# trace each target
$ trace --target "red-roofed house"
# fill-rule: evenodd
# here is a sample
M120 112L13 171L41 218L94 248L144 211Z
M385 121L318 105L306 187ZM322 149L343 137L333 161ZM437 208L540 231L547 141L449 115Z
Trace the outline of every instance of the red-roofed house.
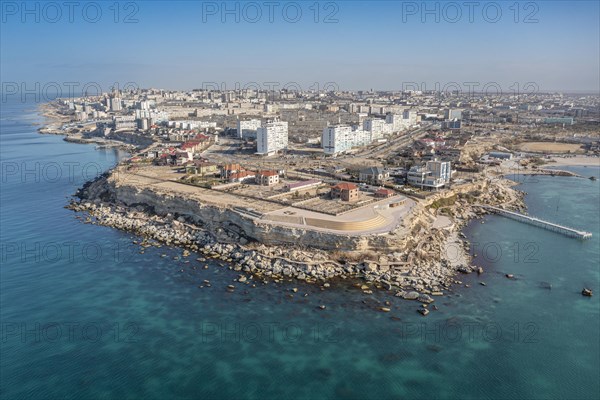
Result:
M262 185L270 186L279 183L279 175L276 171L270 170L264 170L262 171L258 171L257 175L256 176L256 183Z
M241 171L239 172L230 174L228 178L229 182L245 182L250 180L254 180L256 177L256 173L252 171Z
M395 192L389 189L381 188L382 189L378 189L374 194L375 194L375 197L382 198L388 198L394 196Z
M242 168L240 164L226 164L222 167L221 172L221 177L224 179L228 179L230 175L242 171Z
M335 185L331 188L331 197L335 199L335 198L339 198L343 201L351 202L358 200L359 192L358 187L352 183L343 182Z

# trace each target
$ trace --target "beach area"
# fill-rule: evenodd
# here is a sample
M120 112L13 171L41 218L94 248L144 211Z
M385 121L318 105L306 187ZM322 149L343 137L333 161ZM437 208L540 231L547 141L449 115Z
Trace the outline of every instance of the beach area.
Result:
M556 167L565 166L581 166L600 167L600 157L584 156L565 156L563 157L552 157L547 165L548 166L558 166Z

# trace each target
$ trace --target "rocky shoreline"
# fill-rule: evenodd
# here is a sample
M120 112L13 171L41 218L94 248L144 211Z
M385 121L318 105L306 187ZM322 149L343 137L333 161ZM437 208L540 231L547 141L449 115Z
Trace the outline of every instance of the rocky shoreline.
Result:
M142 246L155 242L184 248L184 255L195 251L203 255L199 261L210 258L221 260L230 264L230 268L241 273L241 281L257 280L297 280L328 285L327 281L333 279L354 279L359 289L369 295L373 289L394 290L399 297L429 304L437 296L452 290L452 286L461 283L457 278L457 274L474 272L466 238L460 231L472 218L481 218L485 213L482 209L470 206L467 197L461 197L445 211L453 216L454 223L450 227L435 229L425 226L435 215L428 207L424 207L415 219L414 226L419 231L409 237L397 251L383 253L371 251L365 252L349 252L343 260L334 252L316 248L301 248L297 246L267 245L244 238L220 228L208 229L199 226L187 216L169 213L158 215L151 204L126 205L113 198L107 198L105 192L101 195L96 187L108 184L110 172L92 182L87 183L67 207L75 211L87 214L86 222L115 228L133 233L142 237ZM508 186L497 185L485 194L494 198L505 198L507 191L516 192ZM513 198L513 208L523 207L518 198Z

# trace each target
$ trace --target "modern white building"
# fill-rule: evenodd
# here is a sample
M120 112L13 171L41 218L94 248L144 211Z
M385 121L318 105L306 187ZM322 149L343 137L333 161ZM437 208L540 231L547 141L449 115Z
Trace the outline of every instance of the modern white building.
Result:
M427 162L425 166L413 166L409 171L407 177L407 182L412 185L421 188L438 189L443 187L450 182L451 174L451 163L448 161L440 161L436 159Z
M199 129L216 128L217 126L216 122L205 121L189 120L171 120L166 124L170 127L172 127L187 130L195 129Z
M110 99L110 110L113 111L121 111L122 109L122 103L121 98L115 97L114 97Z
M334 154L346 151L352 148L352 144L350 138L352 130L352 127L348 125L338 125L324 128L321 141L325 154Z
M450 182L451 174L451 163L448 161L441 161L437 159L433 159L435 160L427 161L426 166L427 169L432 172L432 176L437 179L437 178L442 179L446 183Z
M370 140L373 141L382 138L384 134L392 132L391 125L387 124L385 120L373 118L363 120L363 130L369 132Z
M135 119L135 116L120 116L118 117L114 117L113 120L115 130L132 130L137 129L138 125Z
M404 110L403 115L404 124L408 127L416 125L418 121L417 111L416 110L406 109L408 110Z
M266 155L274 154L279 151L287 148L288 144L288 123L284 121L271 121L273 122L268 122L257 128L257 154Z
M416 111L412 110L405 110L400 114L386 114L386 123L392 128L390 128L392 132L397 132L405 130L409 128L417 123L417 116Z
M326 154L335 154L347 151L355 147L363 146L371 143L371 133L355 126L343 125L337 125L324 128L322 135L322 147Z
M444 118L447 120L451 120L455 119L459 120L462 119L462 110L458 109L454 109L448 108L450 109L446 109L445 112Z
M257 138L257 131L262 125L261 119L252 119L250 120L237 120L237 134L239 138Z

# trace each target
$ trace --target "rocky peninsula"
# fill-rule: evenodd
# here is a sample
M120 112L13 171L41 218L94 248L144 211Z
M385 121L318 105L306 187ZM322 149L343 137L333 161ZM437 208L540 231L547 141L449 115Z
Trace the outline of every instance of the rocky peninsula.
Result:
M147 174L147 170L126 161L94 180L87 183L76 194L67 208L85 214L84 220L88 223L109 226L142 236L141 249L155 242L184 248L184 255L189 256L193 252L202 253L201 261L211 258L227 262L233 270L241 272L240 279L299 280L327 285L328 279L354 279L356 286L367 293L374 289L394 290L398 296L427 303L432 301L431 295L442 295L458 283L457 274L474 272L469 245L461 230L472 219L481 217L487 212L480 205L491 205L514 210L524 209L523 194L514 188L514 182L484 172L469 180L428 196L415 196L405 193L411 205L401 218L389 212L384 229L356 232L288 224L285 215L272 216L272 201L252 199L225 191L217 192L190 186L176 180L161 180ZM133 151L152 145L153 141L131 143L130 136L112 135L111 139L90 137L63 112L63 107L51 103L42 106L41 112L49 121L39 132L66 135L66 140L82 143L97 143L121 146ZM381 213L374 204L373 211L376 215ZM275 209L285 210L280 204Z
M460 231L471 219L482 217L485 213L480 204L504 205L511 209L523 208L522 194L512 188L513 182L502 179L487 179L440 193L418 202L405 228L397 232L392 231L383 239L373 238L366 247L354 236L334 235L311 232L315 236L313 245L298 245L299 240L294 236L307 234L291 228L272 226L266 231L255 221L227 207L199 203L179 195L154 192L151 186L142 189L136 184L124 181L118 171L122 166L83 186L69 206L73 210L87 213L89 223L113 227L140 235L145 242L156 241L172 246L180 246L191 252L198 252L209 258L216 258L231 263L231 269L263 279L298 279L308 282L323 283L330 279L355 279L371 285L356 285L368 293L372 287L396 291L400 297L416 299L421 295L441 295L457 283L456 274L476 271L472 266L468 243Z

